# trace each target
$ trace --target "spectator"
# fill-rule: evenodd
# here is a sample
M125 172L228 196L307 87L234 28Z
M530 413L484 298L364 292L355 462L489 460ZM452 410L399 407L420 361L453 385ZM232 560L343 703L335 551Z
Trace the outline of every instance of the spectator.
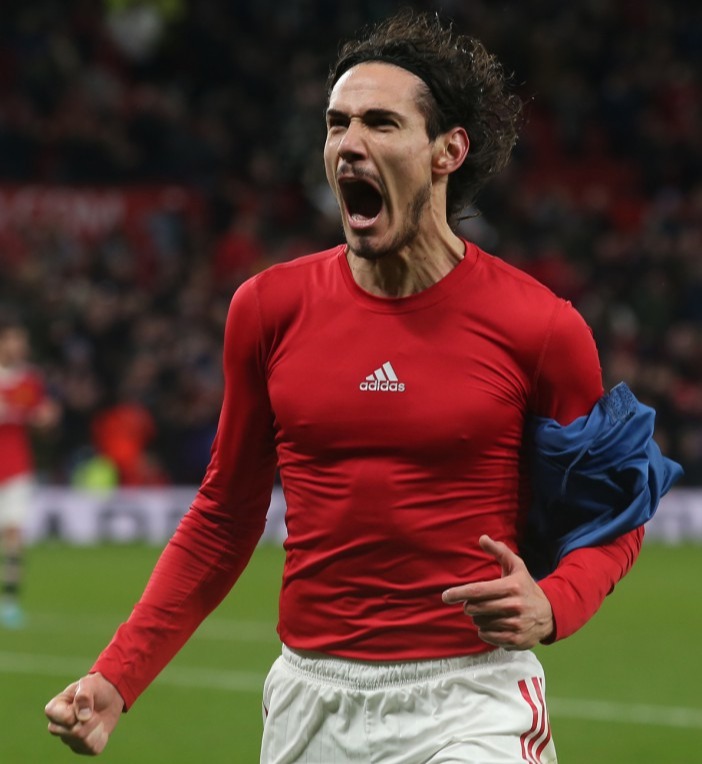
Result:
M38 370L29 365L29 337L26 328L17 318L9 314L0 317L0 551L2 555L0 624L8 628L22 627L24 618L20 605L23 559L23 528L29 504L33 480L34 465L28 427L46 429L56 425L59 415L58 406L46 393L42 377Z
M157 358L146 402L158 432L152 444L171 480L193 480L182 465L196 431L199 453L215 422L209 406L197 426L180 422L167 401L189 398L202 359L175 376L177 345L209 335L213 346L205 352L212 375L227 302L240 280L271 262L330 245L338 238L336 219L321 215L330 199L322 192L323 168L316 159L329 45L363 22L384 16L402 2L353 0L338 7L323 0L294 0L285 6L224 2L156 4L145 13L110 12L79 0L6 4L0 34L0 300L28 307L37 351L66 403L59 451L68 462L90 442L90 420L118 395L116 380L142 351L138 328L152 320L161 327L149 350ZM702 162L701 125L702 12L690 1L619 3L504 2L497 11L488 3L414 0L417 9L437 8L486 42L512 70L528 108L524 135L510 172L483 191L471 222L478 243L544 280L576 305L593 327L609 382L617 371L660 411L670 438L670 455L684 464L687 483L700 483L702 418L683 391L702 386L702 370L674 351L669 339L687 331L685 358L702 357ZM23 184L150 184L176 181L201 200L203 215L193 224L181 208L164 210L133 236L113 232L86 241L71 228L18 221L22 204L4 205L3 189ZM197 303L211 308L183 322L181 307L193 304L193 282ZM65 480L70 468L60 460L52 477ZM132 23L140 27L140 39L122 32ZM217 395L217 381L207 380L208 395ZM669 384L656 384L663 368Z

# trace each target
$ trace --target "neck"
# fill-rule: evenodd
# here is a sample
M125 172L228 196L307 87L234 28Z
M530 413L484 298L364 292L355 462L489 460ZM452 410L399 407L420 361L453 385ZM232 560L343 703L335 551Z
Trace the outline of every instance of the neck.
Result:
M429 241L418 237L409 245L396 252L389 252L377 259L368 259L358 256L348 247L346 255L354 280L364 291L377 296L395 298L407 297L425 290L443 279L463 259L465 252L465 243L447 227L440 235L434 235Z

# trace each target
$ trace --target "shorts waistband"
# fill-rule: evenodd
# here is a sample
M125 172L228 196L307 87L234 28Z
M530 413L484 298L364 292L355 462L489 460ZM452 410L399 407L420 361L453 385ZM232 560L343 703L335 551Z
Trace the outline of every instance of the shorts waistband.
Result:
M498 649L477 655L415 661L389 662L364 661L317 654L307 654L282 645L282 657L284 666L295 673L303 675L312 680L360 690L368 690L415 684L427 680L433 680L468 670L502 664L510 660L511 653L503 649Z

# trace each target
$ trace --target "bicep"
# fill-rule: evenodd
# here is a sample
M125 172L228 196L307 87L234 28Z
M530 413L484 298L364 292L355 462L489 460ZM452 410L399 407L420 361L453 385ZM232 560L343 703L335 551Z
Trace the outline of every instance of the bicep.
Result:
M230 307L224 338L223 365L225 382L223 402L209 465L196 502L203 501L212 509L215 505L243 521L242 512L257 514L267 509L276 463L273 423L274 418L268 394L264 349L262 345L258 308L252 286L247 283L235 295Z
M554 318L546 340L535 377L534 394L532 404L536 415L556 420L560 424L567 425L578 417L589 413L603 393L602 374L598 351L591 330L582 317L569 303L563 303Z

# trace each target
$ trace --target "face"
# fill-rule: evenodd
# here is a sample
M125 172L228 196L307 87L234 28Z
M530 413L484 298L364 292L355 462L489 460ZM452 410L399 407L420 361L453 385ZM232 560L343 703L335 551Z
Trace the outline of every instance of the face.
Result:
M0 332L0 362L10 365L20 363L26 360L28 353L28 334L23 328L13 327Z
M432 143L427 135L425 120L417 105L418 92L424 83L414 74L388 63L368 62L353 67L340 78L331 92L327 114L327 134L324 157L327 179L339 203L346 240L352 253L367 259L377 259L410 245L419 232L427 216L432 190Z

